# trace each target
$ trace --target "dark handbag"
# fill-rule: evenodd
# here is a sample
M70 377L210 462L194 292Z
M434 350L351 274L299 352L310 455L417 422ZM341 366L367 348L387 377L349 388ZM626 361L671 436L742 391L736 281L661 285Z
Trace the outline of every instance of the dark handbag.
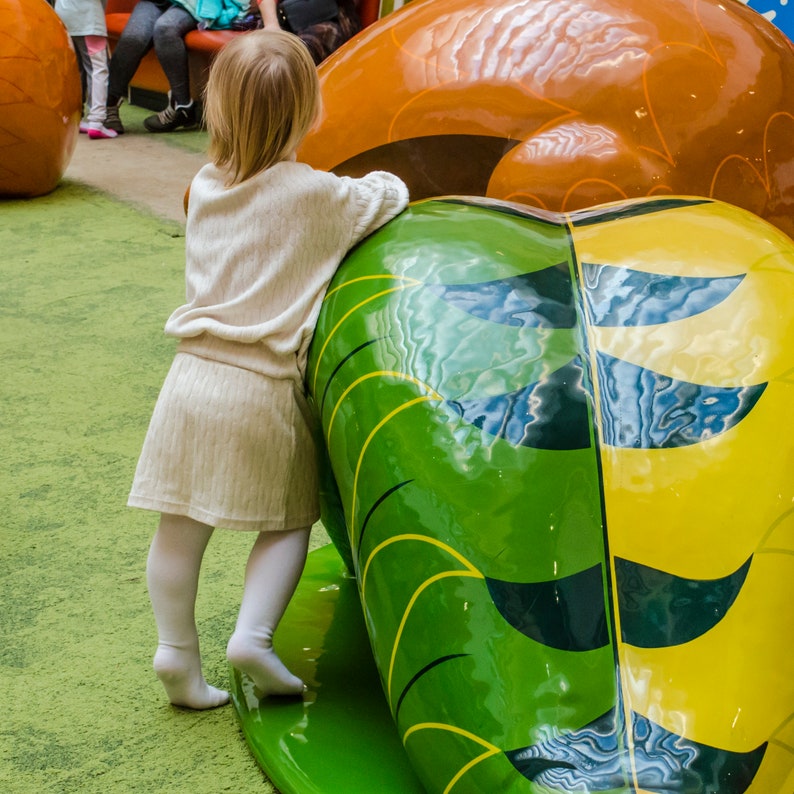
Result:
M280 25L284 29L294 33L298 33L316 24L334 19L338 16L339 10L336 0L279 0L276 7Z

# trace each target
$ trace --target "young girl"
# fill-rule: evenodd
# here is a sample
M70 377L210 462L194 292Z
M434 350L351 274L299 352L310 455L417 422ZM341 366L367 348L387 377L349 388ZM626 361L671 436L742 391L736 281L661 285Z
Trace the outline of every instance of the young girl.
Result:
M55 0L54 9L61 19L69 34L76 52L81 75L85 104L87 108L86 116L80 123L80 132L86 132L91 139L106 139L116 137L117 133L104 125L108 87L109 61L105 12L106 0Z
M147 559L147 580L159 637L153 664L172 704L203 710L228 702L228 693L209 685L203 678L194 613L199 568L214 526L257 533L247 565L240 613L226 651L230 663L250 676L263 695L297 695L304 690L303 682L285 667L273 650L272 638L303 570L311 525L319 518L316 461L303 385L308 348L327 285L348 249L401 211L409 201L406 185L394 175L377 171L359 179L336 176L294 161L296 148L317 117L320 104L319 82L308 50L296 35L264 29L236 37L215 58L204 99L212 162L201 169L191 184L186 235L186 302L167 320L166 333L182 340L154 411L134 480L128 504L163 513Z

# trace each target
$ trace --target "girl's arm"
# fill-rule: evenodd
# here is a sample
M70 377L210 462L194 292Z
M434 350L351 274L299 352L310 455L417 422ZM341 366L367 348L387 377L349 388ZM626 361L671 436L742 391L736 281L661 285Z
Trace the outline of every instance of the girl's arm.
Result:
M259 10L264 24L264 28L273 30L280 29L280 27L276 10L276 0L257 0Z

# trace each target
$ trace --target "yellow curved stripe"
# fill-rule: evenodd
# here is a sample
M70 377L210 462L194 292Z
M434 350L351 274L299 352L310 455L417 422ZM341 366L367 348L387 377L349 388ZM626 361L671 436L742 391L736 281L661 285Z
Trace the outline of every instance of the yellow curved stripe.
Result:
M456 734L468 739L485 748L494 754L502 752L501 749L490 743L478 736L464 729L451 725L440 723L427 722L416 724L407 729L402 738L404 746L408 739L412 734L422 730L440 730Z
M318 356L314 374L312 381L312 391L316 391L316 385L321 362L327 348L332 339L338 330L347 319L349 317L368 303L388 294L405 289L412 286L419 286L423 283L412 279L411 283L402 285L381 291L368 297L354 306L342 316L327 336Z
M440 730L456 734L468 739L485 748L486 752L475 758L459 770L444 790L444 794L448 794L466 772L485 759L501 753L501 749L470 732L455 726L429 722L425 723L419 723L411 727L403 734L402 741L405 746L410 735L421 730Z
M385 548L395 543L413 540L430 544L440 548L445 551L462 564L465 568L471 572L478 572L478 569L474 566L454 548L444 542L428 536L414 533L408 533L392 537L380 543L372 552L368 558L361 576L361 600L363 605L366 605L365 593L367 573L371 563L376 555Z
M479 570L455 549L449 545L437 539L416 533L408 533L391 537L377 545L366 561L363 572L360 577L361 585L361 594L360 598L363 608L366 609L366 584L369 567L376 556L385 548L395 543L409 541L424 542L442 549L459 562L472 574L479 574Z
M442 397L426 383L410 375L399 371L381 370L369 373L358 378L349 386L345 390L338 400L334 407L328 426L326 434L326 439L330 445L330 440L332 429L337 413L343 402L351 391L359 384L369 379L376 377L392 377L412 383L428 391L430 396L441 401Z
M355 516L357 492L358 481L364 456L369 445L382 427L390 421L395 416L401 412L417 404L435 399L440 400L440 396L433 392L433 395L420 397L405 403L392 411L383 418L370 433L363 445L358 459L354 476L351 501L350 520L350 524L351 546L355 535ZM354 545L352 550L355 557L356 549Z
M794 550L794 537L791 530L794 525L794 521L786 534L786 528L789 523L794 517L794 508L790 508L784 512L774 521L773 521L760 540L756 548L756 553L792 553ZM786 545L784 538L776 537L777 530L782 528L789 541ZM773 537L775 537L775 543L779 544L784 543L783 548L777 548L770 545Z
M467 764L462 767L446 787L443 794L448 794L462 777L471 769L482 761L495 755L500 753L500 750L488 750L475 758Z
M437 574L424 581L414 592L402 616L394 641L391 654L387 678L387 698L391 710L392 704L392 677L397 653L405 625L414 605L422 593L433 584L447 578L463 577L484 579L484 575L478 571L466 570L468 571L453 570Z
M406 286L415 286L423 283L410 277L396 275L388 273L383 273L357 277L335 287L327 292L324 297L323 302L327 300L335 293L349 286L358 282L383 279L386 280L412 282Z

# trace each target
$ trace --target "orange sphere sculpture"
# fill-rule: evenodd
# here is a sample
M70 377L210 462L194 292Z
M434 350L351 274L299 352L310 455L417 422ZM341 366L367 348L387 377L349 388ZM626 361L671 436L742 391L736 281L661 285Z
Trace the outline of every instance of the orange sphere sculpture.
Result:
M44 0L0 0L0 107L0 195L28 197L45 194L55 188L71 158L77 139L82 102L80 79L76 57L66 30L50 5Z
M447 194L482 195L534 205L552 211L571 211L610 201L658 195L685 194L715 198L750 210L794 237L794 45L753 9L719 0L416 0L367 29L322 66L325 106L322 122L304 144L300 155L313 165L353 175L378 167L396 171L410 184L413 199Z

